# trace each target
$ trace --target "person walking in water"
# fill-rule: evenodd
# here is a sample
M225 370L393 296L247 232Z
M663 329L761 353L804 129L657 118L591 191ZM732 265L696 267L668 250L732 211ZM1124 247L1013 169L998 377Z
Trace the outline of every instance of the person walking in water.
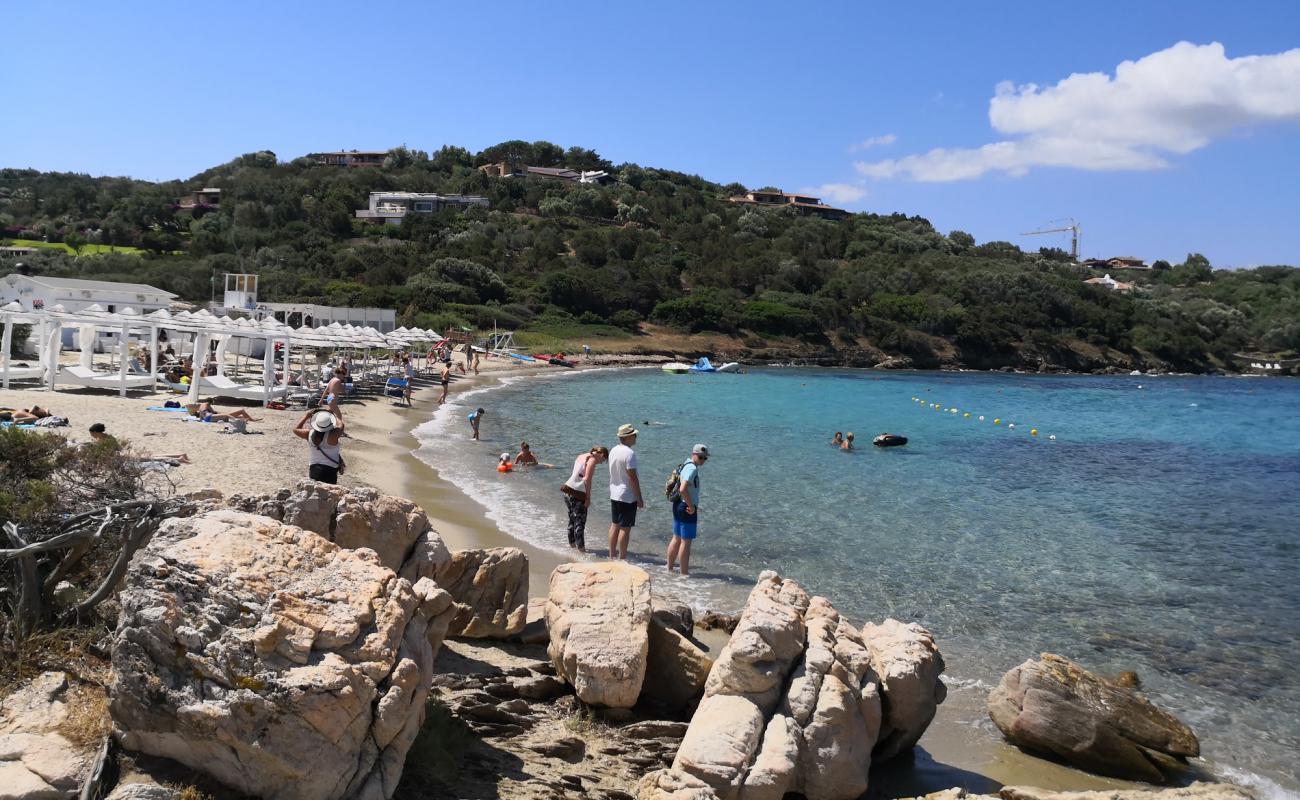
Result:
M609 558L626 559L631 529L635 524L637 510L645 506L637 472L637 464L633 446L636 442L638 431L630 424L624 424L616 431L620 443L610 451L608 458L612 520L609 531Z
M439 406L447 402L451 372L451 366L449 361L442 364L440 376L441 392L438 401Z
M331 484L337 484L339 476L346 467L341 451L340 440L344 431L342 414L312 409L307 411L297 424L294 430L295 435L308 441L310 454L309 477L313 480Z
M666 557L668 570L673 571L679 558L683 577L689 575L689 564L692 544L696 537L700 496L700 485L699 468L709 459L709 450L705 444L695 444L690 458L680 470L676 496L673 500L673 534L668 545Z
M562 485L561 490L564 495L568 518L568 545L585 553L585 528L592 495L592 484L596 466L607 461L609 450L603 446L595 446L575 459L573 470L569 479Z
M482 416L487 412L481 407L467 415L472 430L472 440L479 441L479 430Z

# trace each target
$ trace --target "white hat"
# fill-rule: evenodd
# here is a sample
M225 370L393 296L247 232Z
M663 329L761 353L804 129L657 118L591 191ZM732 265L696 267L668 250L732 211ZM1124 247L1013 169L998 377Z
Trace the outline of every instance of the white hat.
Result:
M503 452L500 456L499 460L503 462L508 461L511 455L507 452Z
M326 411L322 411L315 414L312 418L310 426L313 431L320 433L325 433L336 427L338 422L336 417L331 413Z

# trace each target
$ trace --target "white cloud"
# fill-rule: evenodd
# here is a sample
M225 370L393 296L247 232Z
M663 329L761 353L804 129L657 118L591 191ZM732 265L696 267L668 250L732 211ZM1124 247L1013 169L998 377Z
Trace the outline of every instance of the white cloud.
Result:
M800 193L819 197L826 201L843 204L855 203L866 197L868 191L860 186L842 183L827 183L820 186L801 189Z
M1199 46L1182 41L1172 47L1117 66L1114 77L1103 73L1073 74L1052 86L999 84L989 107L990 124L998 133L1018 137L973 148L938 148L923 154L854 164L862 175L873 178L901 178L933 182L973 179L994 171L1019 176L1036 167L1064 167L1095 171L1148 170L1167 167L1171 156L1189 153L1233 132L1269 123L1300 121L1300 48L1272 55L1227 58L1221 43Z
M870 137L860 142L850 145L849 152L857 152L866 150L874 147L891 145L898 140L895 134L890 133L879 136Z

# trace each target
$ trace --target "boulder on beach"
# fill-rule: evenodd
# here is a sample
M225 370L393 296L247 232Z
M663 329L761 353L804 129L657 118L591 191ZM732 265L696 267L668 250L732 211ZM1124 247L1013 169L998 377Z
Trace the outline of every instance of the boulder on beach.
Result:
M849 800L865 793L882 719L881 689L869 647L861 634L824 597L810 597L799 585L770 571L762 573L737 621L733 635L719 655L669 773L659 779L680 786L674 775L689 775L708 786L720 800L779 800L791 792L813 800Z
M881 624L867 623L862 630L862 637L870 652L872 667L881 681L883 715L882 726L873 756L879 759L889 759L913 747L935 716L938 706L946 698L946 688L940 678L945 666L932 635L919 624L887 619Z
M510 547L462 550L452 553L449 559L435 568L431 575L438 585L450 593L459 608L449 627L449 635L471 638L488 638L503 639L521 633L526 625L529 582L528 559L520 549Z
M1199 742L1191 730L1172 715L1156 707L1136 691L1111 683L1061 656L1045 653L1037 661L1029 660L1007 672L987 700L990 717L1011 743L1028 751L1052 756L1083 770L1109 776L1158 783L1185 767L1187 757L1199 756Z
M707 677L713 665L713 660L697 644L674 627L667 625L656 615L651 618L648 630L649 637L646 674L641 693L641 701L651 703L672 711L679 711L686 708L702 694Z
M690 774L670 769L660 769L647 774L637 783L635 800L719 800L709 785Z
M409 748L423 720L434 658L454 610L451 596L426 577L413 585L383 564L372 549L343 549L314 533L273 519L222 509L193 518L166 520L150 543L134 557L121 594L122 611L112 650L114 677L110 690L110 711L123 745L128 749L176 760L246 794L284 800L315 798L389 798L395 792Z
M632 708L641 692L646 670L651 612L650 581L645 571L622 562L560 564L551 575L545 617L549 637L548 652L559 677L571 685L579 699L586 704L614 708Z
M382 494L368 487L344 487L302 479L292 492L282 489L277 499L260 502L251 507L241 503L241 510L252 511L316 533L341 547L350 549L369 548L377 554L382 564L413 583L423 577L432 577L434 571L450 560L451 556L438 534L433 531L427 516L419 506L404 498Z

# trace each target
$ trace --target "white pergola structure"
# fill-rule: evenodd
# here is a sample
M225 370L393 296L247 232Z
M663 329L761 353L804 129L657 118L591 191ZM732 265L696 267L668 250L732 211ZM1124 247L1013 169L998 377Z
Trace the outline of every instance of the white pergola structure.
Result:
M364 351L367 362L372 349L397 349L417 343L441 341L439 334L419 329L406 329L386 335L371 327L357 327L336 322L324 327L295 329L269 317L258 321L243 318L217 317L204 309L196 312L159 310L142 316L129 307L113 313L94 305L77 312L67 312L60 306L28 313L15 303L0 308L0 319L4 325L0 364L5 389L11 379L41 378L51 391L59 380L59 361L63 327L77 327L82 354L78 374L67 379L78 384L118 390L123 396L142 376L128 373L129 355L128 349L132 334L150 339L151 389L157 379L160 333L182 334L178 355L185 355L187 342L194 361L194 372L188 392L190 402L197 402L207 386L213 394L262 400L263 404L288 392L291 369L292 348L341 350L346 349ZM262 385L237 383L225 377L225 356L232 340L239 337L263 340ZM41 367L12 368L9 354L14 324L38 325ZM120 334L121 350L116 377L109 373L91 375L94 342L98 330L111 330ZM209 342L216 341L216 375L207 376ZM275 377L275 344L282 344L282 374L278 386Z

